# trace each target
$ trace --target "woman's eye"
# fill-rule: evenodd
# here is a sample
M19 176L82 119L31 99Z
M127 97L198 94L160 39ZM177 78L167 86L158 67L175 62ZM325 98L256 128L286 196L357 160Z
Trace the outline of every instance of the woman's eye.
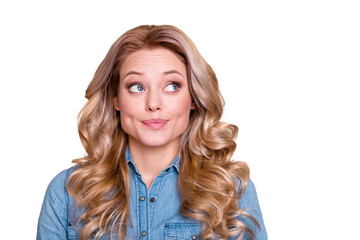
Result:
M179 89L180 85L181 84L175 83L170 83L165 87L164 91L171 92L177 91Z
M130 92L143 92L144 90L143 86L139 84L134 84L130 86L129 89Z

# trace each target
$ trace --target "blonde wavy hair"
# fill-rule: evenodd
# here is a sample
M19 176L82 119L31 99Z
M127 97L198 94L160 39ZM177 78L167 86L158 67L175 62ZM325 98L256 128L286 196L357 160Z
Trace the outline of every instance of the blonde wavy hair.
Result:
M141 49L162 47L170 50L179 56L187 67L190 94L196 106L190 115L189 125L181 137L179 147L181 162L178 183L181 199L180 212L183 216L202 222L201 239L211 239L215 237L223 239L239 235L239 239L246 235L251 239L255 239L255 234L251 229L238 219L246 217L258 226L257 220L244 210L239 209L239 199L245 190L249 175L249 169L245 163L230 161L236 147L235 139L237 135L238 129L235 125L220 122L223 110L224 102L220 92L216 76L212 69L202 57L191 40L181 30L169 25L153 26L143 25L130 30L121 36L112 46L97 70L86 91L87 102L79 114L78 130L83 145L87 153L85 157L73 161L78 167L71 175L67 183L67 190L76 202L86 210L74 224L84 223L80 233L80 239L88 239L92 233L96 232L95 239L98 239L108 231L112 232L117 231L120 239L125 239L129 218L130 184L128 167L125 157L125 152L127 144L127 135L120 126L120 113L114 109L113 99L117 94L120 68L126 57L130 54ZM239 178L241 182L241 192L238 194Z

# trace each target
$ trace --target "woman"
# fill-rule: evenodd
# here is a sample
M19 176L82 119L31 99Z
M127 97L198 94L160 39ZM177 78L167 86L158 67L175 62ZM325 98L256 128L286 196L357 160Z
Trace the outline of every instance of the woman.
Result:
M201 56L192 42L183 32L172 26L140 26L125 33L115 42L97 70L86 92L87 103L81 111L79 117L79 134L88 156L74 160L76 166L62 172L53 179L48 188L40 215L37 239L112 239L207 239L267 239L266 232L253 183L249 179L249 169L245 163L231 161L231 157L236 148L235 139L238 130L236 126L218 121L221 117L224 104L214 72Z

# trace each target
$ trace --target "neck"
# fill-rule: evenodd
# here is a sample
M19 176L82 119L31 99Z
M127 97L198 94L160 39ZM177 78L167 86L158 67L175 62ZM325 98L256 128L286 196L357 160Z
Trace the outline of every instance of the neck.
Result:
M178 152L179 141L177 139L165 145L153 147L154 146L145 146L129 136L129 147L134 161L142 177L142 179L146 184L149 190L152 183L156 176L165 168L170 165L173 160Z

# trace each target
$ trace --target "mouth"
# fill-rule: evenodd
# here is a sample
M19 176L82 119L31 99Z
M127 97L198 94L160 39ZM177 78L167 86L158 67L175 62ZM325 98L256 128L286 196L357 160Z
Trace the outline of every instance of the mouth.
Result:
M169 120L159 119L148 119L150 120L145 120L141 121L144 125L152 129L157 130L162 128L168 121Z

